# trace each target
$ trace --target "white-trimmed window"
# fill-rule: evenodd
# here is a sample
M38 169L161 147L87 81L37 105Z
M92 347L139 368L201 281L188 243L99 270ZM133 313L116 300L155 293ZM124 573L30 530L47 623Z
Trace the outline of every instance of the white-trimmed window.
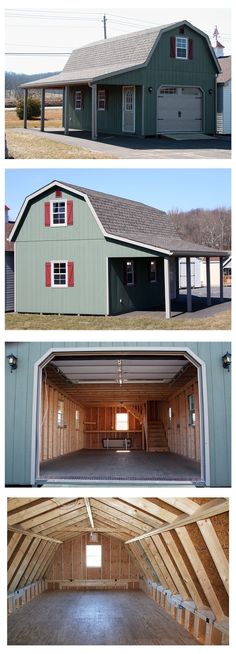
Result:
M153 283L157 282L157 260L153 259L155 260L150 260L149 267L149 280L152 284Z
M67 225L67 202L62 200L58 201L53 201L51 204L51 224L52 226L57 225L55 226L62 225Z
M168 407L168 414L169 424L171 424L172 420L173 413L172 411L172 407Z
M125 97L125 111L133 111L134 109L134 104L133 106L134 100L134 95L133 90L126 90Z
M81 111L83 108L83 92L80 90L76 91L75 92L75 110L77 110Z
M195 402L195 398L193 393L189 395L188 396L188 419L189 425L194 426L195 426L196 421Z
M52 265L52 286L55 287L63 287L61 286L67 287L68 285L68 262L66 261L53 261L51 265Z
M64 401L62 400L58 400L57 420L57 424L59 428L63 428L64 424Z
M102 550L101 545L86 545L86 567L89 568L101 568L102 562Z
M75 411L75 429L78 430L79 430L80 418L80 412L77 408Z
M105 111L106 109L106 93L105 89L100 89L98 90L97 101L97 105L98 111Z
M125 262L125 281L126 285L134 285L134 262L133 260L129 260Z
M128 431L129 427L128 413L122 413L124 412L116 413L115 427L116 431Z
M188 57L188 39L185 37L176 37L176 58L181 59L187 59Z

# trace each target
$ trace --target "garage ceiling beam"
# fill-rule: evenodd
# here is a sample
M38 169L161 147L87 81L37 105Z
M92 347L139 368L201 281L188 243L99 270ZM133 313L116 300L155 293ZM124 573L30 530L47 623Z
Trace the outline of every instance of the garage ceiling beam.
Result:
M8 531L9 531L25 535L30 536L33 538L36 538L40 540L44 540L52 542L61 544L62 542L61 540L57 540L53 538L41 535L30 530L26 530L22 529L19 527L8 527Z
M88 498L84 498L85 504L87 511L90 524L92 529L94 529L94 522L91 507L90 502Z
M158 528L149 532L135 537L127 541L126 540L126 544L137 541L154 536L154 535L163 533L164 532L191 524L200 520L204 519L227 512L229 509L229 503L227 499L221 498L217 498L216 500L212 500L208 502L196 510L195 513L178 518L172 522Z

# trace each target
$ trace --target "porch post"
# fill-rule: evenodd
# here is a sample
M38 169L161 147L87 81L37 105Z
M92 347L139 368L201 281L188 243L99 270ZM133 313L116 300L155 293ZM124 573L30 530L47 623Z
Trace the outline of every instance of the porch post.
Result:
M176 299L178 299L179 295L179 259L178 255L175 259L175 272L176 290Z
M164 280L165 300L165 307L166 319L170 319L171 317L171 304L170 283L170 259L168 258L164 258Z
M220 301L223 302L224 296L224 285L223 268L223 262L224 258L222 257L220 257Z
M141 108L142 113L141 120L141 134L144 138L145 132L145 87L146 86L142 85L142 91Z
M187 290L187 312L192 312L192 301L191 282L191 260L190 256L186 256L186 270Z
M64 97L64 134L67 135L68 135L69 131L69 89L68 85L65 86Z
M44 131L44 127L45 113L45 90L46 89L42 88L41 93L41 115L40 128L42 132Z
M211 306L211 289L210 270L210 257L206 257L206 275L207 293L207 306Z
M93 140L97 140L97 84L92 84L92 138Z
M23 116L24 124L24 129L27 129L27 111L28 93L28 88L24 89L24 112Z

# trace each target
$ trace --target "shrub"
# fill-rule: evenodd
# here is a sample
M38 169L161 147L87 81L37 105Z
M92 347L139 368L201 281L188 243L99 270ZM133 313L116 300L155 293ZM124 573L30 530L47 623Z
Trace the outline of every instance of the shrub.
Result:
M28 97L27 106L27 118L29 119L36 118L40 116L41 108L41 106L39 98L31 96ZM24 99L20 98L17 103L16 108L16 112L18 117L22 120L24 115Z

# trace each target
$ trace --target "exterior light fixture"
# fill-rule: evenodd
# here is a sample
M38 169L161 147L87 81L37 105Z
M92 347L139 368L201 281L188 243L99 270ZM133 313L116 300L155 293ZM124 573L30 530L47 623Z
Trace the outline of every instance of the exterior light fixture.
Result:
M152 93L153 89L152 85L151 87L150 85L148 88L149 93Z
M222 357L222 362L223 368L227 369L229 373L230 370L231 360L231 353L230 353L227 351Z
M13 354L11 354L7 356L8 361L10 368L11 373L13 373L11 372L17 368L17 357Z
M213 90L211 89L209 89L208 92L209 95L212 95L213 94Z

